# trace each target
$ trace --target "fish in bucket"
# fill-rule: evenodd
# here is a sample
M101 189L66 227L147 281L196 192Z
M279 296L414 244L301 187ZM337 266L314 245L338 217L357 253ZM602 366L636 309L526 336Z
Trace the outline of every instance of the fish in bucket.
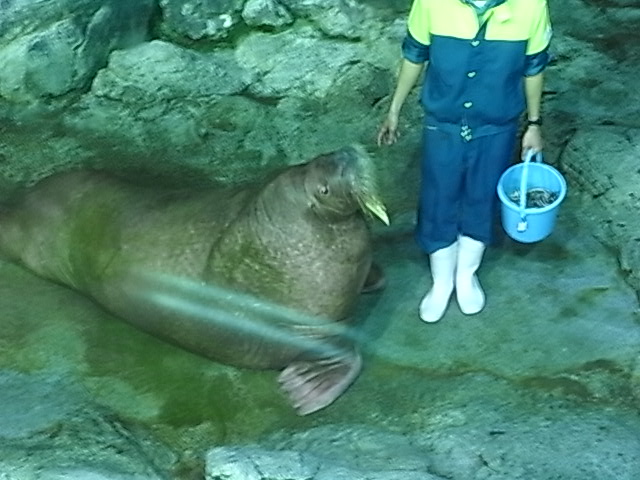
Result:
M560 205L566 196L567 190L566 181L560 172L553 167L542 162L542 153L530 150L526 152L524 161L509 168L503 173L499 180L497 190L498 196L501 202L501 213L502 225L506 233L514 240L524 243L531 243L543 240L550 235L554 228Z

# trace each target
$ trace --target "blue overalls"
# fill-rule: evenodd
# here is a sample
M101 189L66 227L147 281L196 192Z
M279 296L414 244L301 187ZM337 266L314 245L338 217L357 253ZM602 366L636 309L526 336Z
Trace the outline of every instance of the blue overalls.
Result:
M514 152L519 117L525 108L523 81L525 76L535 75L543 70L548 62L548 46L551 35L546 0L489 0L481 10L466 0L415 0L409 18L407 35L403 43L403 57L414 63L428 62L421 98L425 111L424 144L421 168L422 180L419 200L416 238L420 246L429 254L454 243L460 234L487 244L492 240L493 218L496 202L496 188L500 175L508 166Z

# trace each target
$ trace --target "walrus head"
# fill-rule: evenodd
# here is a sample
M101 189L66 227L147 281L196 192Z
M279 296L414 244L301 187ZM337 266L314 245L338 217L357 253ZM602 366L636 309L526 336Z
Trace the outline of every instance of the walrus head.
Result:
M304 188L310 200L312 209L321 216L339 217L351 215L359 210L374 215L388 225L389 221L384 205L379 197L375 172L375 167L371 158L362 146L354 145L326 154L318 156L304 166L306 173L304 181Z

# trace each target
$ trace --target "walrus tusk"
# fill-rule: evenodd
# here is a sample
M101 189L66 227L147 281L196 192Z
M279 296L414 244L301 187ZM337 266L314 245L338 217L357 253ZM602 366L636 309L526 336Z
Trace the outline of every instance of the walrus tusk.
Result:
M381 202L376 199L369 198L364 203L365 208L369 211L386 225L388 226L390 224L387 212L385 206Z

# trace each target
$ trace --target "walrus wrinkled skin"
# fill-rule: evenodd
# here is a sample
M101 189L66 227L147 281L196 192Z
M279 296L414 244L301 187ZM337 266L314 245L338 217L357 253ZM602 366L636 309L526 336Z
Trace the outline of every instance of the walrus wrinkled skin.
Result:
M79 171L56 174L27 189L18 200L0 211L0 250L13 261L19 262L37 274L80 291L111 312L143 330L193 352L234 366L282 370L278 381L299 414L308 414L329 405L349 387L361 370L361 358L344 328L370 271L375 272L376 284L380 284L380 270L372 269L370 234L364 216L363 206L376 202L371 160L360 147L348 147L283 170L258 186L198 191L170 191L134 185L99 172Z

